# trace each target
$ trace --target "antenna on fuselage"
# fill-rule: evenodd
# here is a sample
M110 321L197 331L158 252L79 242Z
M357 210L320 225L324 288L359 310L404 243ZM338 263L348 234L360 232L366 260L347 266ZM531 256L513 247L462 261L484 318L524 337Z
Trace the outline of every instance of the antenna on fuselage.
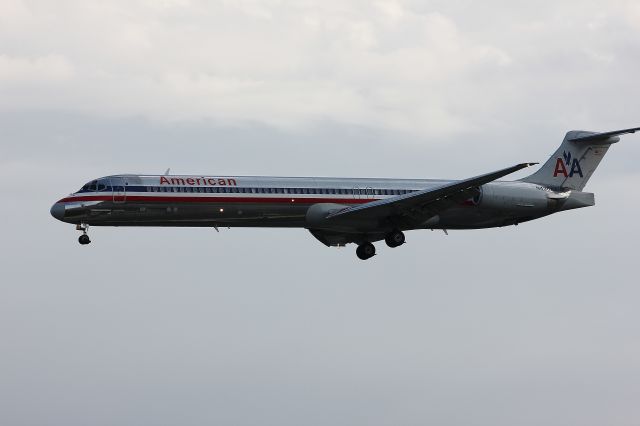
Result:
M164 174L165 176L169 175L170 171L170 167L169 169L168 167Z

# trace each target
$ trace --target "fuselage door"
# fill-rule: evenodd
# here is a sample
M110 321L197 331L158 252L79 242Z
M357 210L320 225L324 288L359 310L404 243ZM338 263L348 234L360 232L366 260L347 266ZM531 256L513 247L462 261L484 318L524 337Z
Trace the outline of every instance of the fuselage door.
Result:
M113 203L124 203L126 200L126 187L125 183L124 178L120 177L111 177L111 182L113 190Z
M371 187L369 186L365 188L365 193L366 191L365 197L368 199L373 199L374 197L374 189Z

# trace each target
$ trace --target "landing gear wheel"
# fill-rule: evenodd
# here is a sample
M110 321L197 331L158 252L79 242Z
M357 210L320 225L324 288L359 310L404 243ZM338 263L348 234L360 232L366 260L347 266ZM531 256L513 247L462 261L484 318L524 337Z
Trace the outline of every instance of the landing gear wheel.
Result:
M403 232L399 230L394 230L385 237L385 241L388 246L394 248L399 246L405 243L405 236Z
M372 243L368 242L362 244L360 244L356 250L356 253L359 259L364 260L366 260L374 256L376 251L375 247Z
M84 234L80 236L78 240L81 245L86 245L90 243L91 242L89 236L86 234Z

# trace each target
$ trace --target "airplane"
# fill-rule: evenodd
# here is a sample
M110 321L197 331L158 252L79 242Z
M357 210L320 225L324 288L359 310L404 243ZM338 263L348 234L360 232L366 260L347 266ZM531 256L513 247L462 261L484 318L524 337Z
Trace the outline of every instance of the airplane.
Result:
M76 225L77 230L82 232L78 240L82 246L91 242L87 232L90 226L157 226L190 227L263 227L306 228L318 240L327 246L342 246L355 242L357 257L365 261L376 254L375 242L383 240L391 248L405 244L405 231L423 229L457 230L499 227L515 225L562 211L595 205L594 194L582 191L610 146L620 140L619 135L637 132L640 127L600 133L585 131L569 131L555 153L533 174L515 181L498 181L503 177L538 163L523 163L463 180L355 178L180 175L145 175L125 174L108 176L92 180L76 192L57 201L49 212L57 220Z

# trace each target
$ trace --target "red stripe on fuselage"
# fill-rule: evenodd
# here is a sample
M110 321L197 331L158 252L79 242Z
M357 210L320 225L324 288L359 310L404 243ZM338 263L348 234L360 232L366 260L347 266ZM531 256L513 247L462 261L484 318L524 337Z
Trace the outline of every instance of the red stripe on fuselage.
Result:
M163 202L168 203L182 202L199 203L273 203L300 204L331 203L342 204L360 204L378 200L376 199L358 199L324 198L276 197L223 197L205 196L201 197L185 196L166 196L126 195L126 202L155 202L159 203ZM62 199L58 202L107 201L114 201L114 197L110 195L108 196L98 196L68 197ZM116 195L116 202L125 199L125 196Z

